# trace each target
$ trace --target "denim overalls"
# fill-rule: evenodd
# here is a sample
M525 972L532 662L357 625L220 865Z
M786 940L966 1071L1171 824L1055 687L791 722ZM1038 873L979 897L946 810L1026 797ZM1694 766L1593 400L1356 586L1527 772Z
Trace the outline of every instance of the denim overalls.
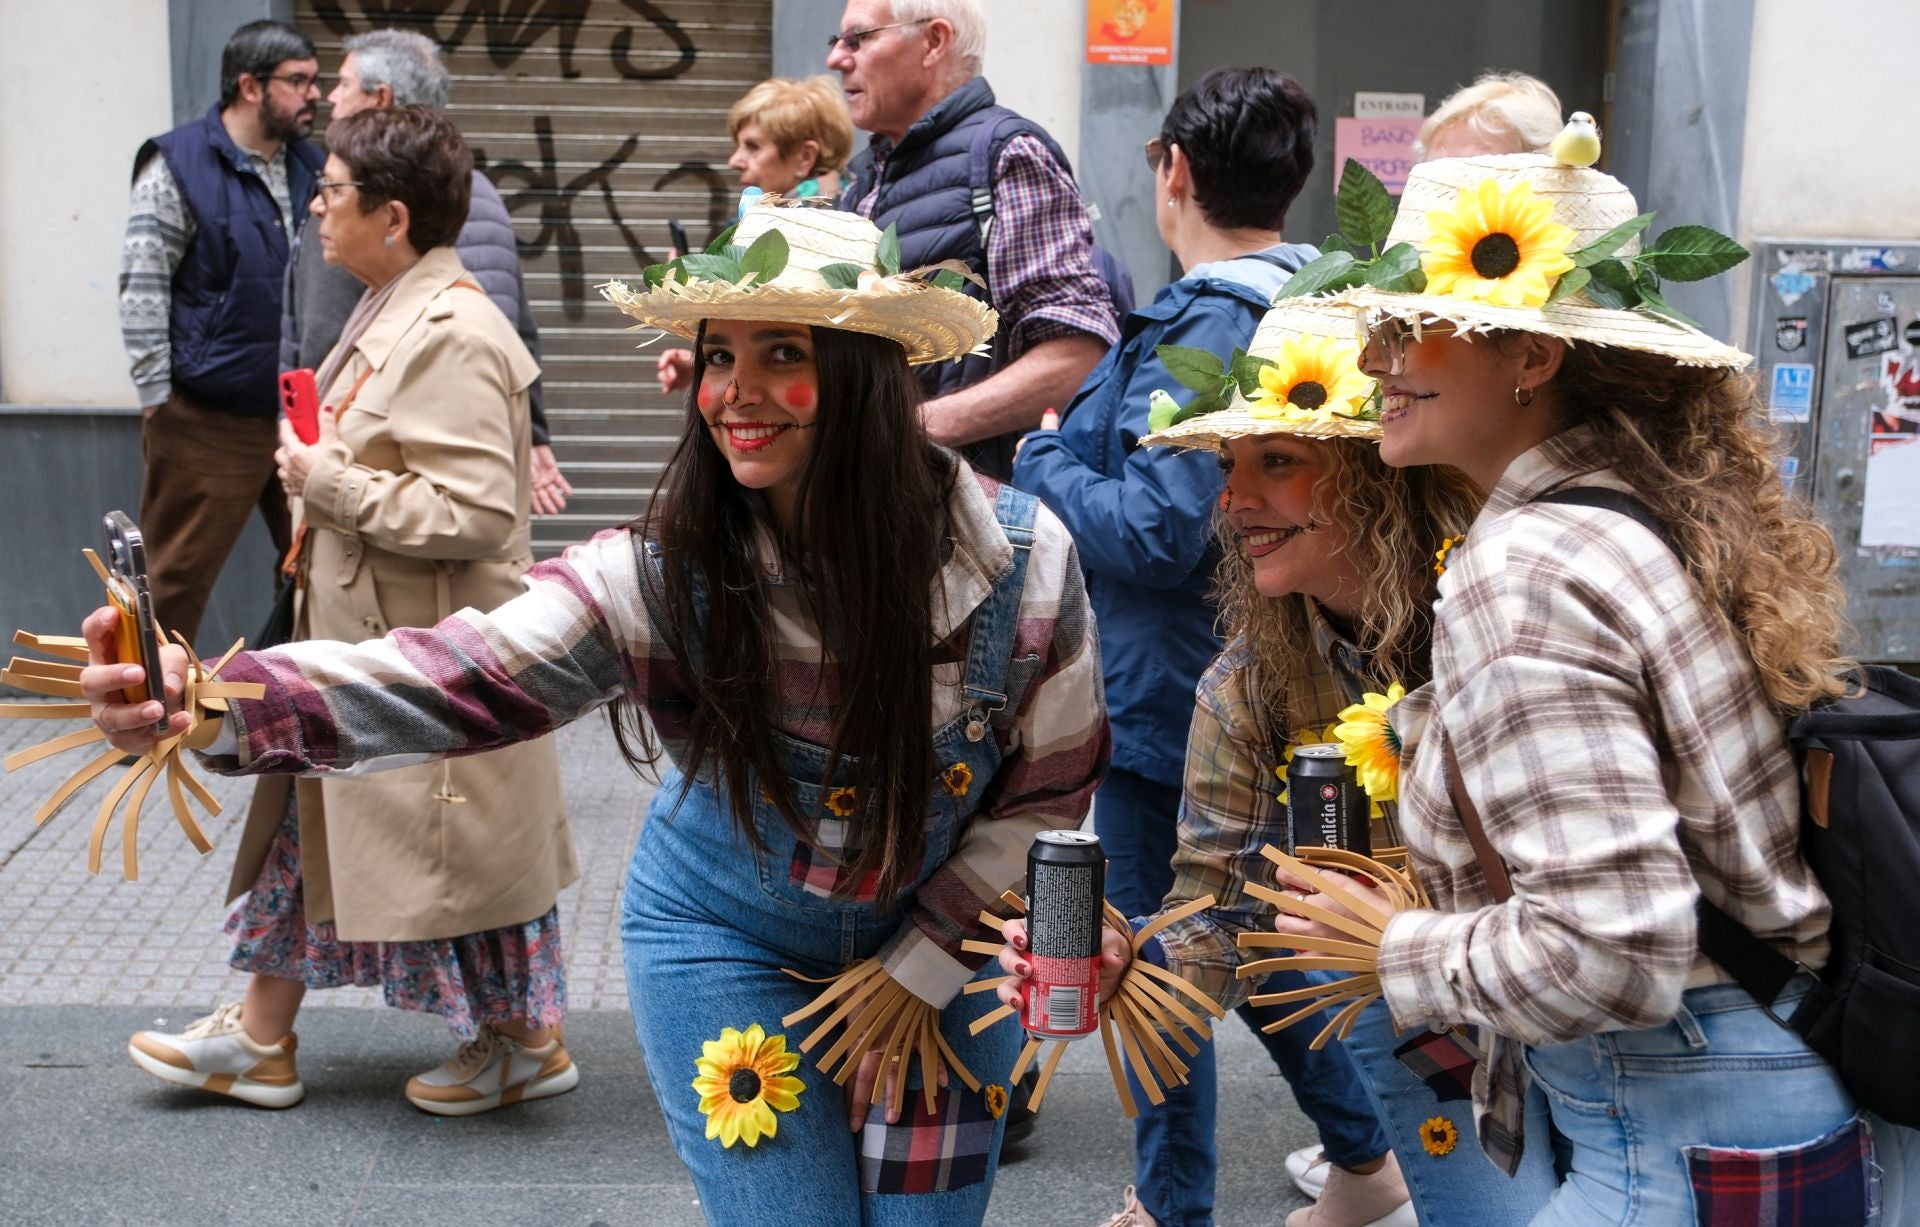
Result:
M805 1083L796 1111L776 1114L778 1133L750 1148L707 1139L693 1083L703 1043L756 1023L795 1051L821 1015L786 1030L780 1020L824 991L783 971L824 978L875 952L906 920L912 892L893 904L831 897L841 874L833 860L794 837L762 793L753 812L766 851L757 853L734 829L716 779L696 778L676 808L683 777L667 773L635 848L623 904L622 934L632 1017L674 1147L693 1175L702 1210L714 1224L977 1224L984 1215L998 1156L1004 1096L984 1093L990 1084L1004 1091L1023 1036L1010 1020L970 1037L967 1023L998 1005L991 994L959 995L941 1012L942 1034L984 1087L972 1093L954 1076L929 1118L917 1089L895 1126L885 1125L883 1104L870 1111L862 1134L852 1134L843 1091L814 1065L837 1032L793 1071ZM994 727L1011 719L1021 700L1006 689L1037 504L1030 497L1003 487L995 508L1014 555L973 617L962 683L967 709L933 734L938 778L931 781L926 846L915 887L950 856L986 796L1002 758ZM818 816L817 842L845 854L848 828L827 804L852 772L828 780L826 748L775 735L801 813ZM960 796L943 782L957 779L956 763L972 774ZM642 563L657 570L662 560L649 542ZM695 591L695 616L706 615L705 593ZM907 1085L920 1086L917 1062Z

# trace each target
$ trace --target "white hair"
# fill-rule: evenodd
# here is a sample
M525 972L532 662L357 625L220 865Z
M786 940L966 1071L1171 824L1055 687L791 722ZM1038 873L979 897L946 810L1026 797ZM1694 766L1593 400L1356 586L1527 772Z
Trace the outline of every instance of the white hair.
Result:
M936 19L943 19L951 26L953 33L953 50L956 61L971 75L979 75L984 57L986 38L986 19L979 0L892 0L890 7L895 22L919 24Z
M1435 137L1444 129L1462 124L1487 147L1483 152L1544 152L1564 125L1560 102L1554 90L1540 79L1521 72L1489 72L1447 97L1423 123L1412 148L1415 160L1424 160Z
M437 45L430 39L418 33L393 29L378 29L347 37L343 44L345 51L355 56L358 74L364 92L373 93L383 84L391 88L395 107L422 104L444 112L448 102L450 78Z

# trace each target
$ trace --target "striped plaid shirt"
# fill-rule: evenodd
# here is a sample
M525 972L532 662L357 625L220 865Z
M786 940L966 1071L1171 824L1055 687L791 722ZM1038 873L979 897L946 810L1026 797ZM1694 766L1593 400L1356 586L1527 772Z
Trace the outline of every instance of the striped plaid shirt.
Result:
M1082 332L1114 345L1120 337L1108 290L1092 265L1092 223L1076 183L1036 137L1023 134L1006 141L994 169L994 220L987 241L987 278L991 300L1007 336L1007 361L1012 361L1035 344ZM885 144L876 143L874 189L856 205L861 216L870 216L884 173Z
M1212 663L1198 684L1196 707L1189 734L1174 867L1175 879L1161 911L1212 893L1216 906L1171 924L1148 943L1147 956L1232 1008L1258 988L1258 981L1236 979L1236 970L1247 958L1234 944L1238 932L1272 932L1273 908L1246 893L1248 881L1273 884L1273 868L1259 853L1263 844L1288 847L1287 812L1280 800L1284 754L1275 748L1266 709L1257 692L1252 654L1244 638L1236 638ZM1290 736L1290 744L1322 741L1344 707L1359 700L1362 687L1352 666L1356 650L1327 623L1315 602L1304 600L1316 651L1307 662L1300 701L1307 725Z
M631 532L619 530L602 534L529 571L527 593L487 614L464 609L432 629L403 629L361 645L309 641L237 657L222 678L266 684L265 699L234 703L230 753L210 752L210 766L236 773L352 773L478 752L538 737L625 694L646 708L671 757L680 751L689 694L685 676L645 611ZM1004 757L981 806L950 858L917 889L906 923L880 953L890 973L917 996L943 1007L983 960L959 951L961 938L978 935L978 914L1024 877L1026 852L1038 830L1077 827L1106 768L1110 748L1098 646L1073 544L1057 519L1039 510L1013 651L1015 666L1035 671L1019 711L993 729ZM763 542L770 620L781 688L777 727L796 739L830 745L839 679L801 585L783 576L769 542ZM948 504L952 553L936 582L934 635L965 650L967 622L1013 554L995 518L992 483L963 469ZM935 666L931 733L964 713L961 661Z
M1591 434L1576 428L1514 460L1449 563L1440 585L1431 686L1394 710L1405 750L1402 789L1410 847L1437 910L1403 913L1389 922L1378 960L1384 995L1398 1026L1466 1022L1496 1033L1476 1088L1483 1144L1503 1166L1518 1158L1522 1104L1518 1044L1555 1044L1598 1032L1658 1026L1675 1016L1683 989L1727 979L1698 951L1694 907L1700 893L1789 956L1817 969L1827 956L1828 902L1798 851L1800 799L1795 760L1739 635L1706 604L1684 566L1658 537L1614 512L1532 501L1562 485L1626 486L1601 465ZM1495 905L1449 798L1440 737L1456 748L1464 784L1511 876L1514 898Z

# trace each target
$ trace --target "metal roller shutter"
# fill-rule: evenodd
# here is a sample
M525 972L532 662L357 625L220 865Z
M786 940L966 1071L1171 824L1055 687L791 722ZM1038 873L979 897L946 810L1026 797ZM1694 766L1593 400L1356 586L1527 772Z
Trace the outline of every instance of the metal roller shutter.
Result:
M655 347L636 354L637 338L592 287L611 277L629 277L667 250L667 219L680 218L694 243L702 243L729 220L738 195L724 113L741 94L771 73L771 0L298 0L297 23L315 40L328 88L346 35L384 26L414 30L440 43L453 78L449 112L514 214L526 284L541 331L546 410L560 463L577 490L566 514L534 520L535 546L543 556L641 511L677 435L682 405L659 394L653 376Z

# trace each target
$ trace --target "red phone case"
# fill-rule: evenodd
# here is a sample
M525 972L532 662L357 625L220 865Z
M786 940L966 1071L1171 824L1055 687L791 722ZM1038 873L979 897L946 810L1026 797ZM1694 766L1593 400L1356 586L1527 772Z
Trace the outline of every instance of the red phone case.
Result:
M317 443L319 436L319 399L313 370L305 368L283 372L279 377L282 410L301 442L308 445Z

